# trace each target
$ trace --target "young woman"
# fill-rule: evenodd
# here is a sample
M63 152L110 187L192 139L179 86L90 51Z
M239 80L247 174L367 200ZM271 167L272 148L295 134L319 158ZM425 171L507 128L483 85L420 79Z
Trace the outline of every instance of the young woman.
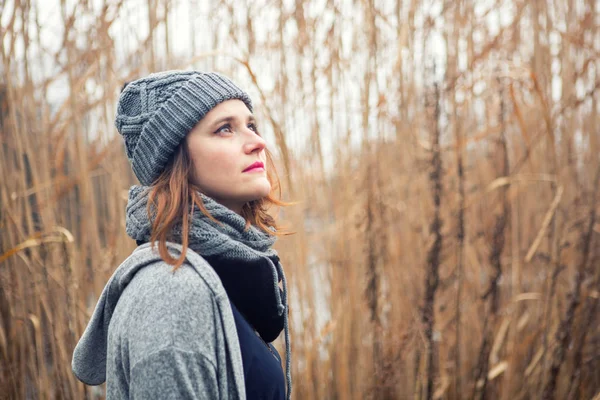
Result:
M127 156L142 186L131 186L126 211L126 231L139 245L116 270L104 288L91 319L74 351L72 369L77 378L87 384L98 385L106 381L106 399L290 399L291 387L287 292L285 276L277 253L272 247L277 236L290 233L280 231L275 221L265 210L270 204L289 205L272 197L278 179L264 140L257 129L249 96L224 75L192 71L169 71L150 75L127 84L120 95L115 126L124 138ZM278 337L285 330L286 358L285 378L279 353L270 343Z

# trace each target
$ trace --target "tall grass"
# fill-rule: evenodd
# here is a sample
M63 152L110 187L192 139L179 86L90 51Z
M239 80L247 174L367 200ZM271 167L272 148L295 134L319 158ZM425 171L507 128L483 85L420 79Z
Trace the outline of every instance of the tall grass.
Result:
M257 1L75 0L71 2L8 1L0 5L1 42L0 89L0 398L103 398L102 388L87 388L70 374L71 354L107 278L135 246L124 232L126 189L135 182L113 123L115 104L122 83L152 71L173 68L215 69L231 76L255 98L260 125L278 158L285 198L302 204L274 212L299 233L276 243L291 284L294 397L300 399L530 399L596 399L600 391L600 208L599 31L597 0L552 1L514 0L494 1Z

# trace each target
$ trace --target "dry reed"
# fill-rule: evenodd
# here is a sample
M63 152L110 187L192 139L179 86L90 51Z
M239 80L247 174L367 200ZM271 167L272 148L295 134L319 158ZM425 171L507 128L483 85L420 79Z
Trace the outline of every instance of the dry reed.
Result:
M109 275L135 246L123 231L126 189L135 182L113 123L115 102L122 83L152 71L170 68L216 69L229 75L250 91L262 129L279 161L285 199L302 201L297 207L273 211L299 233L277 243L291 286L294 399L461 399L600 398L600 225L598 220L600 44L597 0L552 1L512 0L493 2L459 1L266 1L83 0L70 2L10 1L0 4L0 320L0 399L102 399L103 388L87 388L70 373L71 352ZM440 94L430 97L435 84Z

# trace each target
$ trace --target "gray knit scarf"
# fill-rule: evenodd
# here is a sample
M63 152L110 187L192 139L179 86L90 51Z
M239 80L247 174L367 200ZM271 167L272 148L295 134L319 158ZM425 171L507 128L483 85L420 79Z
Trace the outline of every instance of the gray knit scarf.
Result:
M222 223L222 226L211 220L194 206L192 217L190 222L189 241L189 247L199 254L208 256L217 255L233 261L248 262L266 260L271 267L275 296L277 303L278 314L284 316L284 328L286 361L287 399L291 398L291 355L288 322L287 288L285 276L280 262L274 263L271 258L278 260L277 253L271 246L275 243L276 237L265 233L253 225L244 231L246 222L243 217L209 197L200 193L204 206L213 217ZM126 231L129 236L138 241L150 241L152 222L147 213L149 186L134 185L129 189L128 202L126 208ZM179 222L172 231L170 239L181 244L181 225ZM280 275L283 285L283 298L281 298L278 284Z

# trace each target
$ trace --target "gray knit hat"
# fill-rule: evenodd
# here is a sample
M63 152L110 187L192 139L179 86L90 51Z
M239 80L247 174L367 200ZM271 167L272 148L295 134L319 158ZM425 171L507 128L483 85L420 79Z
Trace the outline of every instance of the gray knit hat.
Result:
M142 185L151 185L164 169L170 157L182 140L209 111L221 102L232 99L241 99L252 113L251 97L226 77L214 72L184 71L174 70L151 74L145 77L126 84L119 98L115 123L117 129L124 138L127 156L132 166L133 171Z

